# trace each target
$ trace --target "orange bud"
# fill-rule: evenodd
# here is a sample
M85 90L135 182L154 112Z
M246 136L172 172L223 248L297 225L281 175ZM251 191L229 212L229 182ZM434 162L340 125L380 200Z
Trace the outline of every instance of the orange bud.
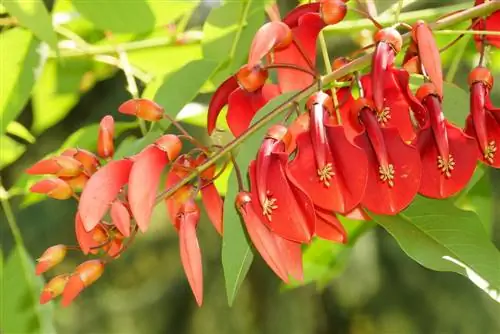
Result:
M36 271L36 275L39 275L49 270L61 262L65 258L67 251L67 246L60 244L48 248L41 256L41 257L37 259Z
M93 153L83 149L74 148L70 148L66 150L60 155L64 156L68 156L72 157L78 161L82 164L85 172L89 175L95 173L100 165L98 157Z
M104 262L100 260L89 260L79 265L69 279L62 293L62 305L67 306L80 294L82 290L90 285L96 281L102 274L104 270Z
M132 99L125 102L119 107L118 112L129 115L134 115L142 119L149 121L157 121L163 119L164 109L153 101L148 99Z
M73 177L79 175L83 170L83 166L80 162L73 158L68 156L58 156L47 159L41 160L25 171L29 174L36 175L50 174L58 176Z
M337 23L343 20L347 12L347 7L344 1L338 0L321 0L320 3L321 4L320 13L323 20L327 25L332 25Z
M168 134L161 137L155 142L155 146L166 153L169 160L171 161L175 160L178 156L182 148L182 143L178 137L174 135Z
M83 190L89 178L90 177L83 173L75 177L69 177L71 178L65 177L59 177L64 181L71 187L74 192L78 192Z
M45 285L40 296L40 301L39 299L40 304L44 304L56 297L60 295L63 291L67 283L69 278L69 274L63 274L54 277Z
M114 120L112 116L108 115L103 117L100 123L98 135L97 150L98 155L102 158L111 158L114 153L114 145L113 141L114 133Z
M56 199L63 200L67 199L71 197L73 193L73 191L70 185L61 179L55 178L48 179L42 180L34 184L30 189L31 192L45 194L50 197Z

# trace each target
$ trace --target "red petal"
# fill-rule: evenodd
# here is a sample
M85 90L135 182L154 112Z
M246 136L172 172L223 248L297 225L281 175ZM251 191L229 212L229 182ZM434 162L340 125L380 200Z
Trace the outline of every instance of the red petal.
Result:
M302 16L307 13L319 13L320 7L320 2L313 2L315 3L310 3L301 5L295 8L289 12L288 13L283 20L283 22L289 26L290 28L294 28L295 27L299 24L299 21Z
M318 14L308 13L302 16L297 27L293 28L292 31L294 42L284 49L275 51L275 63L282 64L292 64L302 68L311 70L309 63L304 57L297 47L297 43L300 44L311 64L315 67L316 59L316 43L319 33L325 26L324 22ZM282 92L285 92L303 89L314 82L314 78L309 74L292 69L281 68L277 69L279 85Z
M108 115L101 120L99 128L97 146L97 152L101 158L108 158L113 156L114 152L114 144L113 140L114 134L114 120L112 116Z
M275 239L282 256L288 275L299 281L303 281L304 276L303 271L302 253L301 244L283 238L275 234Z
M117 200L118 201L114 201L111 207L110 214L113 223L121 234L126 237L130 237L130 217L129 212L122 202Z
M485 30L490 31L500 32L500 11L496 11L486 18L486 21ZM500 48L500 36L491 35L487 35L486 40L489 44L498 48Z
M213 132L216 126L217 119L222 109L228 102L229 95L234 91L239 88L239 86L235 76L231 76L222 83L217 89L214 93L211 99L208 110L207 119L207 130L209 135Z
M492 114L491 112L486 112L485 115L484 123L486 127L486 143L496 142L494 143L497 148L500 143L500 125L497 120ZM496 168L500 168L500 160L498 156L498 150L493 156L493 162L486 160L484 156L484 151L479 144L479 140L477 140L477 144L478 158L484 163ZM466 122L465 133L475 138L477 138L476 130L475 129L473 120L471 115L469 115Z
M62 294L62 301L61 303L63 307L69 306L69 305L81 292L85 287L85 286L80 277L78 274L76 274L71 276L66 284L66 285Z
M179 231L180 253L181 259L184 269L186 275L198 305L201 306L203 301L203 278L201 252L199 246L196 234L196 226L199 220L199 211L184 213L179 223L180 227ZM192 203L188 205L196 205L192 199Z
M210 220L217 231L221 236L223 233L223 226L222 222L223 212L223 202L221 197L214 184L212 183L201 188L201 193L202 201L206 212Z
M401 211L409 205L418 191L422 174L421 169L420 157L418 151L414 147L407 144L401 139L396 128L380 128L384 140L389 162L393 165L395 170L394 181L394 186L390 187L387 182L380 181L379 165L374 150L366 132L355 139L355 143L365 151L369 163L368 172L368 182L364 197L361 204L369 210L375 213L380 214L394 215Z
M376 47L373 57L372 66L372 73L373 79L371 87L371 92L378 113L384 109L384 92L386 85L386 79L389 75L388 70L389 67L392 67L394 60L395 55L394 51L388 43L384 42L379 42ZM366 90L367 85L363 85L367 97L369 96L370 92Z
M132 99L125 102L117 109L121 113L129 115L134 115L142 119L149 121L157 121L163 118L164 109L153 101L148 99L138 98L140 99Z
M246 131L256 113L272 99L280 94L279 88L277 85L267 84L253 93L249 93L241 89L236 90L230 94L228 102L228 111L226 117L227 123L234 136L240 136L245 131Z
M36 276L37 275L39 275L49 270L52 266L51 261L39 261L36 266L35 269Z
M343 215L347 218L355 220L366 221L370 221L371 219L371 217L363 210L361 206L358 206L351 211Z
M34 175L52 174L55 175L61 168L61 166L53 159L45 159L39 161L32 166L26 170L26 173Z
M128 199L133 217L136 221L139 228L142 232L146 231L149 225L152 211L154 207L156 196L161 175L163 170L169 161L166 154L161 150L154 146L150 146L141 153L133 165L130 174L128 190Z
M259 28L254 37L250 49L247 67L252 68L256 65L275 47L290 37L291 32L289 27L282 22L274 21L265 24Z
M118 194L123 185L127 183L129 178L129 174L133 164L132 160L124 159L110 162L95 173L90 179L81 195L78 210L86 230L89 231L99 223L111 204Z
M420 152L422 163L422 179L419 192L423 195L434 198L447 198L457 193L465 187L472 176L476 166L477 156L476 142L470 137L465 135L460 129L446 121L445 122L448 139L449 151L456 163L451 173L451 177L446 177L438 167L437 162L439 154L434 134L431 128L426 128L419 133L417 140L417 146Z
M44 304L48 302L53 299L51 292L46 290L43 290L40 296L39 302L40 304Z
M318 208L316 211L317 218L316 223L316 235L321 238L335 242L342 243L347 243L347 234L341 223L333 213L329 213L324 211Z
M435 86L438 93L442 98L443 94L443 81L441 61L439 50L431 30L428 25L423 22L417 25L415 33L417 38L417 43L421 62L427 74Z

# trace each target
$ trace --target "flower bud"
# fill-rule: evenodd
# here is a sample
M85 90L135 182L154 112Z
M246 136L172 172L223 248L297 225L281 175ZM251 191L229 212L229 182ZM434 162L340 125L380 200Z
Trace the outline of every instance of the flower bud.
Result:
M73 195L73 191L70 185L63 180L58 178L52 178L48 179L42 180L34 184L30 189L31 192L45 194L50 197L55 199L64 200L69 198Z
M69 177L73 177L79 175L83 170L83 166L80 162L73 158L68 156L57 156L47 159L41 160L25 171L29 174L36 175L50 174L58 176Z
M56 297L60 295L63 291L67 283L70 276L67 274L63 274L54 277L45 285L40 296L40 301L39 299L40 304L44 304Z
M132 99L123 103L119 108L119 112L124 114L137 116L139 118L149 121L158 121L162 119L164 113L164 109L153 101L148 99Z
M255 91L262 87L265 83L268 77L268 71L263 69L258 65L249 69L245 66L241 67L236 76L237 81L240 86L245 90L250 93Z
M49 270L61 262L62 262L65 257L67 252L67 246L60 244L48 248L41 256L41 257L37 259L36 271L36 275L39 275Z
M74 148L70 148L66 150L60 155L64 156L68 156L73 158L81 163L86 174L90 176L95 173L100 165L98 157L93 153L83 149Z
M102 275L104 268L104 262L100 260L89 260L79 265L69 279L62 293L62 305L67 306L80 294L82 290L90 285L96 281Z
M101 120L99 128L98 137L97 148L97 152L100 157L105 159L113 157L114 151L114 144L113 140L114 134L114 120L112 116L108 115Z

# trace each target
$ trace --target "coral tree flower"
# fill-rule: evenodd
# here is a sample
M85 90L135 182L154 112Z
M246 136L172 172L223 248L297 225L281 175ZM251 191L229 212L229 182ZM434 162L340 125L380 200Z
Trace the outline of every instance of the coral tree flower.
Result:
M140 98L135 99L131 99L123 103L119 106L118 111L126 115L131 115L147 121L158 121L162 119L164 114L164 109L153 101L148 99Z
M415 148L402 140L397 129L389 127L385 128L380 126L377 120L374 103L370 100L362 98L355 101L352 107L353 116L357 116L363 131L354 140L355 144L364 150L368 159L368 180L365 194L361 202L362 206L375 213L380 214L394 215L401 211L409 205L417 193L420 185L421 173L421 166L419 153Z
M100 260L88 260L78 266L73 274L69 278L65 285L64 289L62 293L62 305L67 306L87 287L95 282L102 274L104 270L104 262Z
M500 141L500 109L493 106L490 99L490 95L493 85L493 77L490 71L483 67L477 67L471 71L469 75L470 95L470 112L466 122L465 132L476 139L479 156L479 159L484 163L497 168L500 168L500 159L497 158L497 148Z
M476 165L477 151L475 140L462 132L463 131L446 120L442 111L441 100L438 92L432 83L426 83L419 88L416 95L428 115L428 122L421 127L416 141L416 145L420 153L422 164L422 178L419 191L423 195L434 198L446 198L455 194L464 188L472 176Z
M476 19L476 20L472 28L476 30L480 30L493 31L500 32L500 10L490 13L489 17ZM489 45L491 45L497 48L500 48L500 36L490 35L484 35L484 41ZM481 42L482 38L481 35L474 35L475 40L478 46L478 49L481 49ZM481 5L489 0L475 0L475 6Z
M277 85L265 83L268 77L268 71L257 65L251 68L249 68L245 65L234 75L224 81L217 89L213 95L209 105L207 119L207 128L209 135L215 130L217 119L224 106L228 105L226 119L229 127L234 136L238 136L246 130L257 112L269 101L281 93Z

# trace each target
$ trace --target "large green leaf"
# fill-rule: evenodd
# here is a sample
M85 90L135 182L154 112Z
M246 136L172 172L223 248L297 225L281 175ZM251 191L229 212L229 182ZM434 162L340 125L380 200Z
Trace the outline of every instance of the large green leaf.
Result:
M35 134L39 134L56 124L63 119L78 102L80 94L83 90L82 81L85 73L90 70L92 65L89 60L76 59L66 59L60 62L53 60L49 60L46 64L43 73L35 85L33 92L33 117L32 130ZM84 89L90 89L89 84Z
M445 117L456 125L462 128L465 126L465 120L469 112L469 96L468 92L453 84L448 82L444 82L443 89L443 93L444 97L442 106ZM424 82L422 77L417 75L412 75L410 79L410 87L415 90Z
M396 239L402 248L409 256L422 265L433 270L455 272L466 276L475 284L490 295L494 299L500 302L500 253L489 239L477 215L473 212L461 210L454 205L452 200L435 200L418 196L407 209L397 216L383 216L370 213L370 216Z
M238 193L238 185L235 172L232 172L229 178L227 191L224 203L224 220L223 218L224 229L222 249L222 261L226 286L227 297L229 305L232 305L238 291L249 269L253 259L253 255L250 244L246 237L244 228L239 215L235 207L235 200ZM241 169L243 176L243 181L246 189L249 189L247 173L248 166L251 160L255 159L256 154L267 131L268 127L264 127L253 133L240 147L236 157L236 161ZM293 91L277 97L265 105L258 114L258 117L266 114L283 103L293 95Z
M219 73L214 81L217 84L236 71L239 67L245 63L249 48L255 33L265 21L265 10L266 1L258 0L246 0L244 1L227 1L223 6L213 9L209 15L203 27L204 38L202 44L204 57L222 62L228 61L225 68Z
M188 14L198 5L199 0L171 1L143 0L128 1L123 3L119 3L111 0L104 0L97 3L86 0L72 0L74 7L97 27L103 30L109 30L115 33L142 33L150 31L156 27L170 23L183 15Z
M2 282L2 298L0 298L0 308L2 316L1 332L6 334L23 333L33 333L48 334L55 333L55 329L53 326L53 309L52 304L39 305L38 297L43 287L43 282L42 278L35 275L35 270L33 262L22 246L18 245L10 254L3 269Z
M3 2L9 13L13 16L17 18L21 25L31 30L37 38L46 42L53 50L57 49L57 37L52 27L52 20L44 4L43 0L32 0L28 1L24 0L11 0Z
M26 150L26 146L3 134L0 138L0 170L16 161Z
M2 33L2 38L0 38L0 62L3 70L0 71L0 135L4 132L7 126L11 121L15 120L24 107L28 100L32 90L37 75L43 65L40 55L37 51L39 43L30 32L21 28L15 28Z

